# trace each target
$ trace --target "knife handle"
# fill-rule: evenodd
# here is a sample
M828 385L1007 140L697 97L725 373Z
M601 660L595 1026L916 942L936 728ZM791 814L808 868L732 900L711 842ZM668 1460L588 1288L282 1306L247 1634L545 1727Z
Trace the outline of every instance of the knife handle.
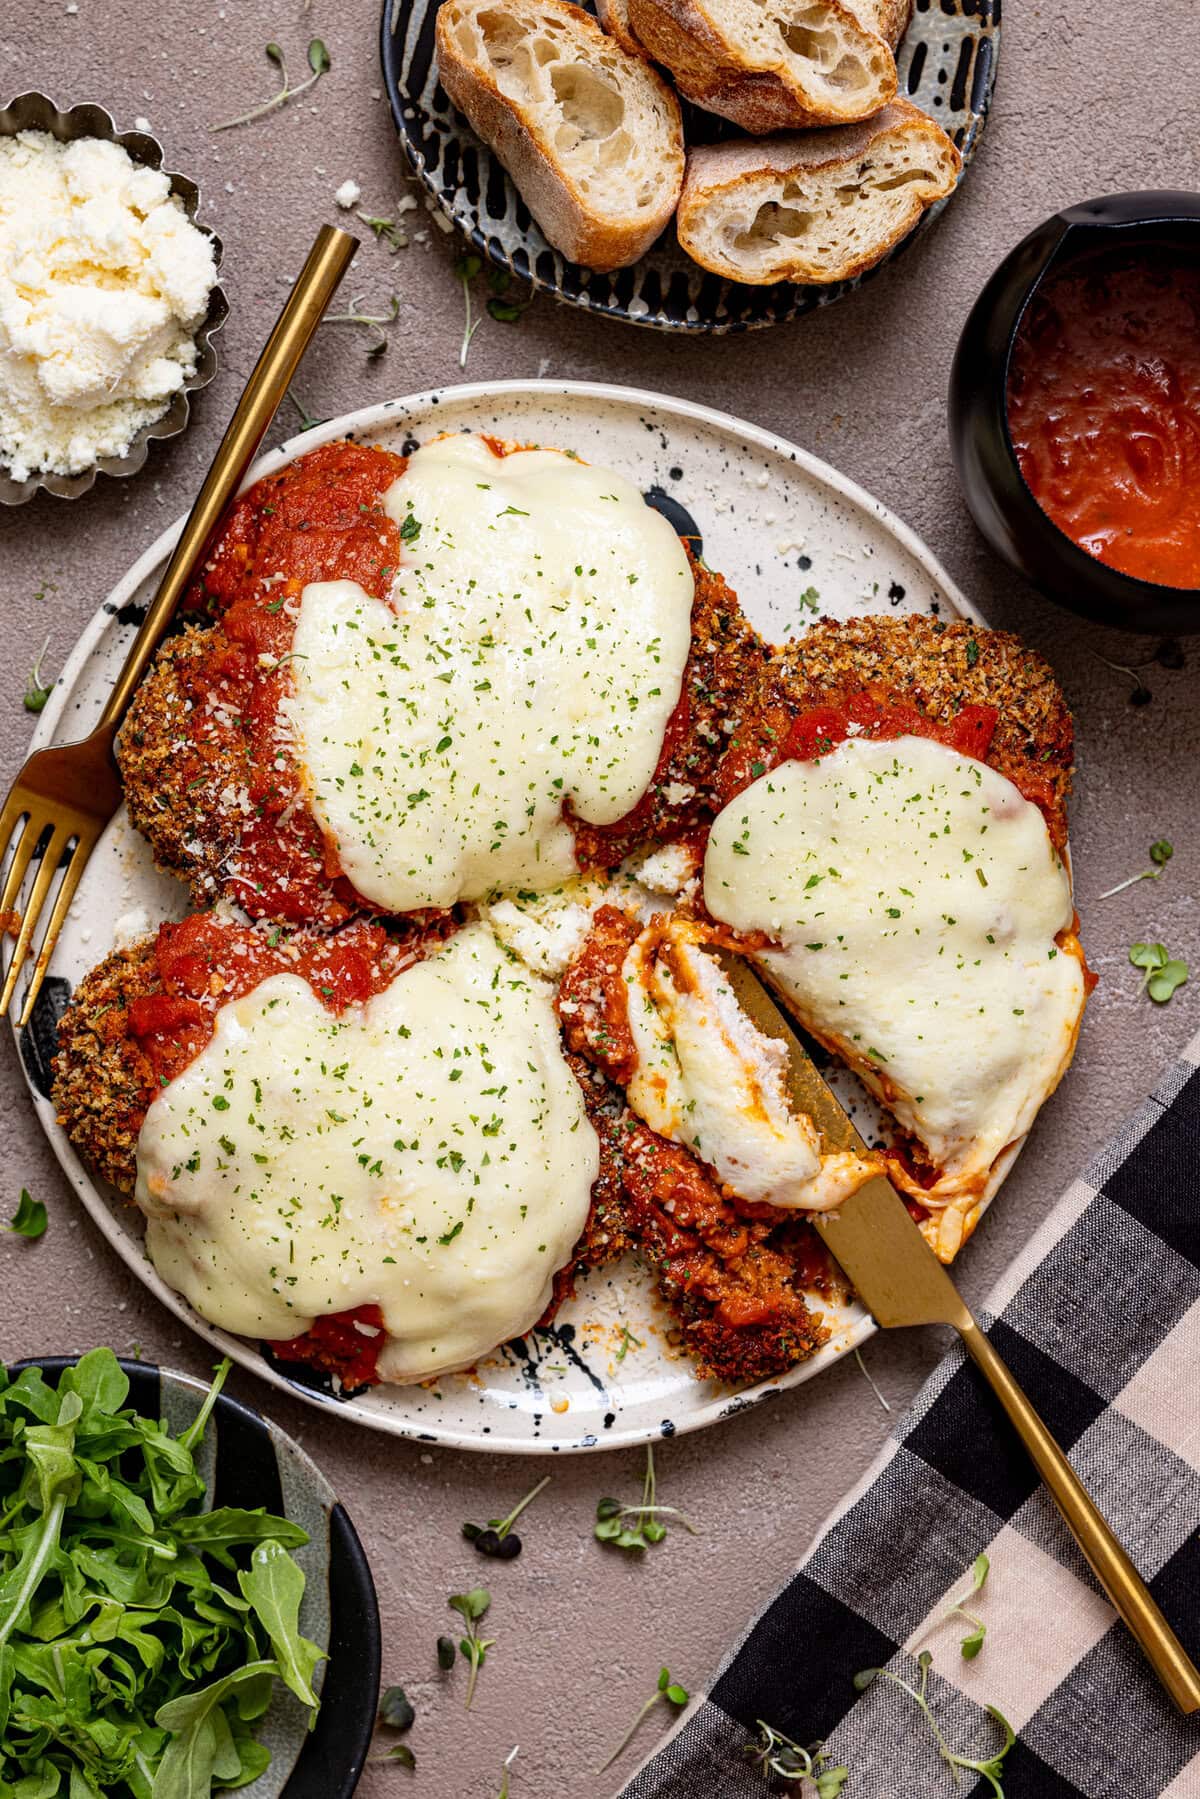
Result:
M1184 1715L1200 1711L1200 1672L1187 1654L1127 1554L1096 1507L1067 1458L985 1334L973 1319L957 1326L968 1354L985 1377L1020 1437L1078 1545L1115 1608L1136 1639L1165 1689Z

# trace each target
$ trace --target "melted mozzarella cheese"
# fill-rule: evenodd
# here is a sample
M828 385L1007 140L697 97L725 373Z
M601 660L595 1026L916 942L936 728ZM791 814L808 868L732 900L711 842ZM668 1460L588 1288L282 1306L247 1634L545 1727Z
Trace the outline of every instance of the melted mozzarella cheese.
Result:
M590 824L611 824L633 809L652 781L688 654L694 579L678 536L625 479L557 452L528 450L497 456L480 438L456 435L417 450L383 502L401 528L401 559L389 605L345 580L308 585L301 596L289 717L315 812L358 892L393 912L448 905L507 888L547 889L575 872L573 842L563 805Z
M583 1229L598 1168L598 1140L560 1046L549 989L513 964L484 926L461 930L439 953L405 971L380 995L335 1017L299 977L277 974L219 1012L211 1043L153 1100L139 1138L137 1198L148 1217L147 1247L157 1269L206 1319L236 1333L283 1341L303 1333L317 1317L373 1303L381 1307L389 1340L378 1362L383 1378L407 1382L471 1364L487 1351L532 1327L550 1299L552 1281Z
M719 815L711 833L704 870L705 903L713 916L741 931L763 931L782 945L758 958L811 1030L846 1056L944 1172L936 1196L980 1190L996 1157L1024 1133L1070 1061L1085 995L1081 961L1055 943L1074 921L1070 884L1038 809L996 770L929 740L910 736L892 742L852 739L818 761L789 762L755 782Z
M694 928L677 919L665 924L660 920L641 933L628 952L621 972L628 991L628 1017L638 1062L626 1093L631 1107L653 1130L688 1148L709 1165L723 1183L745 1199L787 1208L831 1210L880 1169L878 1163L845 1151L822 1155L819 1135L810 1117L793 1112L786 1089L787 1053L784 1044L761 1034L742 1010L721 966L696 942Z

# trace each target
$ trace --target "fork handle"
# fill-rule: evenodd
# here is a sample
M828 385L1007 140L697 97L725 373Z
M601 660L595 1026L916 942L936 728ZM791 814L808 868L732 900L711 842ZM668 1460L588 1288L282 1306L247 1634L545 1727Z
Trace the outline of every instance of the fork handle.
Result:
M115 729L163 636L224 511L237 492L319 322L358 247L358 239L335 227L323 225L243 392L165 570L155 596L108 699L96 729Z
M992 1344L972 1318L957 1325L967 1352L988 1382L1018 1434L1080 1548L1113 1605L1141 1647L1166 1690L1183 1714L1200 1711L1200 1674L1167 1621L1129 1557L1094 1504L1072 1466Z

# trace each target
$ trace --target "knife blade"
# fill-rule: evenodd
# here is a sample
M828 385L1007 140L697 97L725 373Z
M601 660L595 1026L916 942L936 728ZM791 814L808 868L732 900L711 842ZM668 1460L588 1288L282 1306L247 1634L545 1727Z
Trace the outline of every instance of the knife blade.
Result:
M1143 1651L1162 1684L1183 1714L1200 1712L1200 1674L1055 1439L968 1308L890 1182L880 1175L867 1182L834 1214L811 1214L812 1223L876 1320L884 1328L936 1323L952 1326L1007 1415L1098 1580ZM795 1107L813 1118L827 1149L866 1149L866 1145L770 993L745 959L721 950L718 957L744 1011L761 1033L781 1041L787 1050L788 1084Z
M937 1323L964 1328L971 1315L942 1265L937 1261L896 1189L882 1174L868 1181L837 1213L813 1213L812 1224L878 1323L885 1328ZM723 951L719 958L741 1007L759 1031L782 1042L787 1050L788 1086L795 1110L813 1118L827 1148L867 1150L865 1143L774 999L745 960Z

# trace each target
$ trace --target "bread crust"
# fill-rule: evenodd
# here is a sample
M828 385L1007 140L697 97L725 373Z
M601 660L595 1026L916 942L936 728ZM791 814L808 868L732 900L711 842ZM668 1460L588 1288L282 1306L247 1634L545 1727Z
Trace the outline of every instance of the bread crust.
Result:
M616 40L628 53L645 57L646 53L633 31L629 16L629 0L596 0L597 14L602 27L608 35Z
M457 13L471 8L471 0L451 0L439 10L436 31L440 80L448 96L507 169L548 241L570 260L604 273L636 262L663 231L674 211L683 185L684 159L682 120L678 99L665 81L642 56L628 56L617 38L607 36L593 18L565 0L504 0L504 12L518 19L525 15L531 28L549 12L566 21L579 46L578 62L586 67L590 56L601 50L606 58L625 56L638 81L653 82L667 115L669 140L662 148L662 177L654 209L620 220L598 214L562 164L542 131L519 104L504 94L489 69L462 57L451 30Z
M817 86L801 82L783 58L773 69L748 64L742 51L722 32L713 12L712 0L624 0L629 30L648 55L666 66L684 97L757 135L844 123L872 115L891 100L898 87L891 38L864 22L849 0L826 0L843 29L861 43L864 55L873 55L883 66L878 82L855 99L847 98L840 104ZM910 0L877 0L880 18L899 35L907 18Z
M736 140L692 149L677 217L678 240L689 256L711 272L752 285L768 285L782 280L808 284L826 284L856 277L872 267L912 229L928 206L951 191L961 168L961 158L952 141L935 122L908 101L899 98L870 120L826 131L793 134L768 141ZM756 270L709 243L704 230L712 203L738 189L770 180L783 184L835 166L853 169L856 182L867 174L871 158L891 134L926 136L947 171L939 182L908 190L908 202L870 244L835 263L818 264L798 241L790 260L780 256L766 270ZM764 191L764 199L778 198Z

